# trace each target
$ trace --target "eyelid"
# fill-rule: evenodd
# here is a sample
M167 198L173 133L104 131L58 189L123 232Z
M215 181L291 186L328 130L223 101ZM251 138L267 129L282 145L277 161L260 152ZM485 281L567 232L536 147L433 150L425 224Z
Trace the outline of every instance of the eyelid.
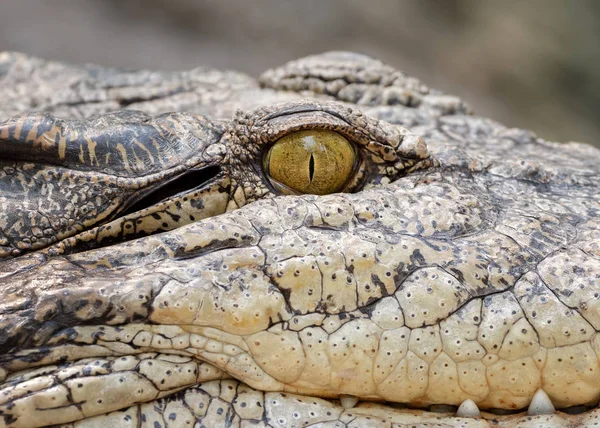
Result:
M338 133L348 140L355 151L357 164L355 173L341 191L346 192L355 192L370 184L387 184L416 170L438 165L437 161L430 156L425 142L418 136L402 126L391 124L366 114L357 109L335 102L303 99L276 105L260 107L252 111L238 111L229 125L227 145L230 151L229 162L237 166L230 171L235 182L246 183L250 177L255 177L263 183L263 189L247 195L252 200L267 193L280 194L281 190L271 183L264 171L263 158L277 140L292 132L311 129L328 130Z

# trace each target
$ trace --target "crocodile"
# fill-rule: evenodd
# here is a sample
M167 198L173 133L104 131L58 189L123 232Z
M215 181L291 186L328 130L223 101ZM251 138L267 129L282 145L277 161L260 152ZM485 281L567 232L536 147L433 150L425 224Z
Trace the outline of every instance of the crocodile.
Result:
M374 58L347 52L331 52L295 60L265 72L256 80L241 73L202 68L181 72L112 69L93 65L76 66L15 53L1 53L0 170L0 426L212 426L325 427L476 426L594 426L600 421L600 150L581 142L555 143L473 114L464 100L435 90Z

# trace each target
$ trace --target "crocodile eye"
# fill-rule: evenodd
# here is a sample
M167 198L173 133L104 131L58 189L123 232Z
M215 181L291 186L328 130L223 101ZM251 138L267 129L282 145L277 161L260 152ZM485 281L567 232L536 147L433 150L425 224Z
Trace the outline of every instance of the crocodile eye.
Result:
M268 151L263 161L266 175L277 189L284 193L303 193L323 195L340 191L352 176L356 164L357 156L353 146L346 138L336 132L324 130L307 130L294 132L283 137L275 142Z

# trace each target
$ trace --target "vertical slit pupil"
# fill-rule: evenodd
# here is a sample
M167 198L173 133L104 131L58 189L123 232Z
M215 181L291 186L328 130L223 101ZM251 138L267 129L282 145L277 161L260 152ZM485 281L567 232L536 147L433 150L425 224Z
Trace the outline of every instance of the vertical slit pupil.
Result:
M314 175L314 168L315 170L314 159L313 154L310 155L309 166L309 177L311 182L312 182Z

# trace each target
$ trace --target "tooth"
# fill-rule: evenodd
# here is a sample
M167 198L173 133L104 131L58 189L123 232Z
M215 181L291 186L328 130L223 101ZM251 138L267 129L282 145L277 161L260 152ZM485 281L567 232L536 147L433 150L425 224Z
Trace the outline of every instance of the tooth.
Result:
M527 414L530 416L555 413L555 409L548 395L541 388L536 391L533 397L528 409Z
M351 395L340 395L339 399L342 405L345 409L349 409L354 407L357 403L358 401L358 397Z
M467 399L462 402L458 409L456 413L456 417L477 418L481 416L479 409L475 402L471 399Z

